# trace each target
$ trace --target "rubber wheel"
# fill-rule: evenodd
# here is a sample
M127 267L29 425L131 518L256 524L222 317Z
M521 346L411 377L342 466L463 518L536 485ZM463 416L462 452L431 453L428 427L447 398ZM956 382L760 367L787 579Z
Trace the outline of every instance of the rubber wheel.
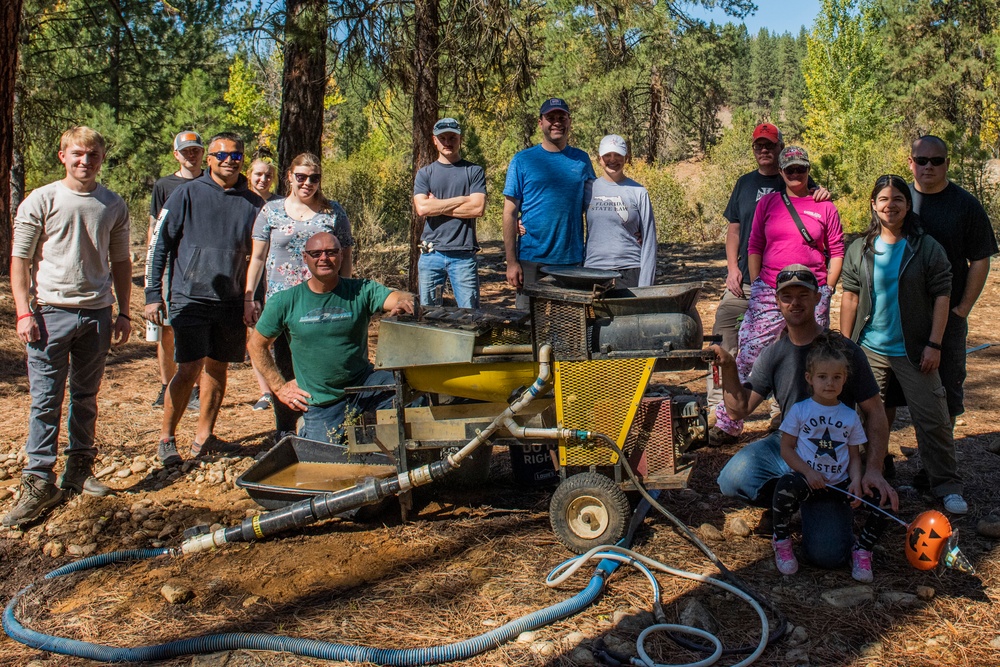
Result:
M596 546L604 544L614 544L625 535L630 515L630 505L625 493L610 477L592 472L585 472L571 476L561 483L552 496L549 510L551 526L559 540L572 552L582 554Z

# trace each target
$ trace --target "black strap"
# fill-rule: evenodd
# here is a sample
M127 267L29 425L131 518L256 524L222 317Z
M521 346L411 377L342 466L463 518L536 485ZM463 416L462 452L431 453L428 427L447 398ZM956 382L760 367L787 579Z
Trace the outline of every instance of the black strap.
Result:
M825 248L821 248L806 228L797 212L792 205L786 192L782 192L781 197L788 211L795 223L805 243L823 254L829 260L829 255Z

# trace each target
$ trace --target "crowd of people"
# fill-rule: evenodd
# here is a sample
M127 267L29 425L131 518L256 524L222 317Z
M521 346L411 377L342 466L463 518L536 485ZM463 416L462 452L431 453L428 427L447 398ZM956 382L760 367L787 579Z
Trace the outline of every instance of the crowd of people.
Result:
M952 430L963 411L967 318L982 291L997 244L989 219L977 199L948 179L948 147L939 137L921 136L911 147L912 184L893 174L879 178L871 192L871 222L864 235L845 248L843 228L829 191L814 182L806 149L784 145L779 128L764 122L754 129L750 144L758 169L738 179L725 212L727 276L713 327L719 381L710 373L707 393L712 411L711 445L736 444L742 432L742 419L771 397L771 433L738 449L717 477L722 493L771 509L776 563L784 575L798 570L788 524L794 511L802 514L802 553L809 562L828 568L850 562L855 579L872 580L871 551L885 525L875 512L855 541L850 493L897 509L899 499L889 480L888 433L898 405L910 405L923 469L917 477L951 514L967 513ZM346 210L323 194L321 160L308 152L294 158L283 175L261 154L243 175L244 143L236 134L219 133L206 142L194 131L179 132L172 144L179 169L155 183L150 210L144 313L150 340L157 340L163 414L156 456L165 467L182 462L175 435L185 409L199 412L187 457L237 449L213 435L231 363L251 357L262 393L255 409L273 407L277 437L290 433L321 441L339 442L348 413L388 405L393 397L391 373L374 370L367 355L368 325L374 313L413 313L415 304L440 305L448 283L459 308L480 308L477 225L486 208L486 171L462 157L462 126L455 118L442 118L432 128L438 158L415 174L412 205L424 220L418 268L419 298L354 275L354 240ZM96 399L109 346L130 337L129 215L123 201L96 181L106 150L101 134L80 126L63 134L59 154L67 176L30 193L16 214L11 270L19 338L26 344L32 405L19 502L2 520L6 526L28 524L72 492L104 496L110 490L94 478ZM564 100L550 97L539 108L540 143L513 156L504 184L503 229L507 281L517 292L516 307L527 308L523 285L537 280L542 266L584 266L617 271L621 286L640 287L656 283L656 224L648 191L625 174L630 149L622 136L606 135L597 148L598 177L588 152L569 145L572 112ZM53 473L67 376L71 392L65 469L57 481ZM839 283L843 289L839 331L830 329L830 305ZM288 195L271 194L280 177Z

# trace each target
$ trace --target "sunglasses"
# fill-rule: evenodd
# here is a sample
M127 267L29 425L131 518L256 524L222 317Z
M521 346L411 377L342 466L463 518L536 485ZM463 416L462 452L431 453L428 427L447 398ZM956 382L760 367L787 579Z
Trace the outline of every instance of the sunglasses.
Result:
M772 151L777 148L777 144L772 142L753 143L751 148L755 151Z
M915 163L920 166L925 166L929 163L933 166L937 167L943 165L946 160L946 157L934 156L936 157L917 156L912 158Z
M804 166L800 165L795 166L790 166L782 170L786 175L800 175L805 174L809 171L809 167Z
M778 285L785 282L795 280L805 282L814 285L818 285L816 277L811 271L801 270L784 270L779 272L776 279Z
M333 249L305 250L303 253L314 259L319 259L322 257L332 258L340 255L342 249L338 248Z
M235 162L241 162L244 156L243 152L237 151L219 151L217 152L207 153L221 163L225 162L228 158Z
M321 179L321 174L317 173L310 174L292 173L293 177L298 184L303 184L307 181L310 183L315 184L319 183Z
M438 122L433 129L440 130L446 129L451 130L458 130L461 128L457 122Z

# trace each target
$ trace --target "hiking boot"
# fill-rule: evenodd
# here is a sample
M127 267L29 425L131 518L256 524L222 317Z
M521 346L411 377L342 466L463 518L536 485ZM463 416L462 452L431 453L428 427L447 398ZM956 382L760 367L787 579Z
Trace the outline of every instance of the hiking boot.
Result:
M158 460L166 467L180 464L182 460L177 450L175 437L171 436L165 439L161 439L158 444L157 455Z
M717 426L715 426L709 429L708 439L709 445L713 447L718 447L737 443L739 440L739 436L730 434L726 432Z
M772 544L775 555L775 561L778 571L784 575L790 575L795 574L798 570L799 565L792 548L792 542L790 538L779 540L772 538Z
M852 552L852 578L857 581L864 583L869 583L873 581L872 562L872 552L864 549L856 548Z
M231 453L239 450L240 446L233 443L228 443L220 439L212 434L203 444L193 440L190 452L190 456L193 458L213 453Z
M968 512L968 505L964 498L959 494L949 494L943 497L943 501L944 509L951 514L963 515Z
M69 455L67 459L65 469L58 480L58 485L63 491L100 497L111 495L114 491L93 477L93 459L81 456Z
M161 384L161 388L157 397L151 405L151 407L164 407L164 399L167 387L167 384Z
M192 390L186 409L188 411L200 411L200 388L198 384L195 384Z
M259 399L253 406L252 409L255 411L260 411L264 410L271 409L272 405L272 394L263 394Z
M48 509L60 503L63 496L62 491L53 483L31 474L23 474L20 483L21 494L17 504L2 520L2 524L7 527L18 526L28 523L38 518Z

